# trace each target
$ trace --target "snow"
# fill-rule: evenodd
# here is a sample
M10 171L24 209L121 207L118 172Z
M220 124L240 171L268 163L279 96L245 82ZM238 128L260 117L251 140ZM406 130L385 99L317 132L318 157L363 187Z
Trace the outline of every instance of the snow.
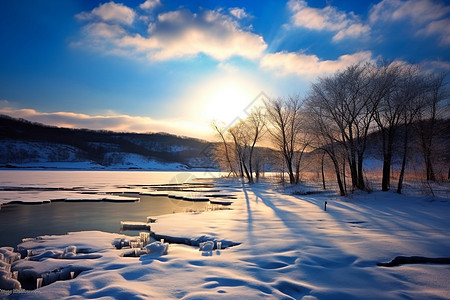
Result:
M18 168L37 169L90 170L121 170L136 169L140 170L177 171L188 169L187 165L182 163L161 161L133 153L121 152L109 152L105 155L103 164L82 158L79 152L80 150L71 146L59 144L9 140L4 140L0 145L0 165ZM177 146L173 146L164 150L172 153L185 150L184 147ZM118 145L102 143L90 143L97 144L101 147L105 147L110 150Z
M186 213L157 216L150 229L156 234L191 239L199 242L200 247L181 244L152 242L136 257L128 257L127 253L133 250L128 247L117 249L113 243L137 238L123 235L96 231L74 232L67 235L43 236L35 240L29 239L18 246L24 251L29 249L38 260L27 258L13 262L11 269L19 271L19 279L23 276L47 278L41 288L27 292L19 290L9 297L13 299L74 299L111 297L118 299L167 299L171 298L196 299L361 299L449 299L448 279L450 275L450 266L438 264L403 265L391 268L377 266L377 262L388 262L397 256L450 257L450 251L450 207L449 198L412 195L399 195L392 192L357 193L347 198L339 197L330 192L306 195L289 195L267 183L248 185L221 179L215 187L227 187L226 193L233 191L235 196L229 210L220 210L201 213ZM220 249L214 249L216 241L232 241L241 245ZM73 279L66 277L71 270L77 276ZM323 210L325 200L328 204L327 211ZM52 278L58 280L48 285Z
M113 152L106 155L115 157L112 164L107 166L108 169L124 169L129 168L149 170L185 170L188 168L184 165L179 163L175 163L161 162L151 159L145 157L137 154L129 153L125 153Z
M163 255L167 254L169 245L168 243L163 243L156 241L155 242L148 244L145 248L148 254L156 254Z

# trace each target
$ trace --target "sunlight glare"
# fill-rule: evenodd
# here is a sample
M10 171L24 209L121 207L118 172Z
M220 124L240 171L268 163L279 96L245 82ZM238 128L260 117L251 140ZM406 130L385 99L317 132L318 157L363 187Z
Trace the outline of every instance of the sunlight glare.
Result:
M244 110L251 102L257 96L258 92L251 83L229 78L225 80L217 79L209 85L207 89L202 94L203 110L202 114L204 119L210 121L215 120L228 124L237 118L245 116Z

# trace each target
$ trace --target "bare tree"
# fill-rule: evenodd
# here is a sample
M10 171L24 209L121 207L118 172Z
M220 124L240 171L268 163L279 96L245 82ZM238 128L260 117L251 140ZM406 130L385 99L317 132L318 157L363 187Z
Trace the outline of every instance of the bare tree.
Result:
M410 100L405 106L403 110L402 120L403 128L403 147L402 162L396 192L400 194L402 193L403 184L405 173L408 154L409 142L409 135L411 126L416 119L416 117L420 111L421 107L421 102L420 100L423 94L423 82L421 76L414 76L411 81L406 82L405 88L410 87L412 91L415 91L415 96L411 94Z
M246 159L245 146L244 126L244 122L241 120L226 130L231 135L233 143L235 156L236 158L236 162L240 171L240 177L245 177L249 178L249 172L246 165L244 163Z
M322 109L321 105L316 105L320 102L320 98L316 100L314 92L308 98L306 104L307 112L311 119L313 125L307 128L314 137L313 141L310 145L315 149L321 150L325 152L331 160L333 165L340 194L342 196L346 195L346 191L342 179L342 171L339 163L340 159L340 155L343 148L341 144L336 142L339 138L341 134L339 128L327 112Z
M435 173L433 167L433 152L437 128L436 125L439 118L439 103L448 97L448 93L445 87L444 81L446 74L442 74L438 75L432 74L425 79L426 83L426 91L424 96L424 100L422 108L419 112L418 130L420 135L420 143L425 163L426 181L435 181L436 179Z
M245 127L244 129L247 135L248 146L247 146L249 154L248 155L248 162L250 178L248 178L249 182L254 183L253 173L254 165L254 161L253 161L256 143L261 139L265 132L266 124L266 119L264 114L261 108L257 108L252 110L248 117L246 118L245 123ZM258 172L257 173L257 177L259 177L259 168L257 168Z
M382 190L387 192L390 188L390 182L392 158L394 154L394 141L398 140L397 133L402 123L407 125L412 114L415 110L414 103L422 90L420 84L418 68L413 66L395 62L381 68L381 76L386 76L389 80L390 85L380 102L377 110L375 110L374 118L377 124L382 140L383 159L382 180ZM406 154L407 142L407 131L405 137L404 151Z
M302 142L302 136L304 132L301 127L302 115L302 101L298 95L296 96L292 96L285 100L281 98L273 99L266 102L267 115L269 123L268 130L276 147L281 153L289 178L289 182L296 185L299 181L300 175L300 164L302 156L307 146L305 146L305 138Z
M255 151L257 143L264 134L265 128L265 116L262 109L254 109L245 120L240 120L228 129L227 132L231 138L234 151L234 156L236 159L235 163L239 168L241 177L246 177L249 183L253 183L255 179L254 174L256 169L256 177L259 178L260 166L259 168L260 161L254 161L255 155Z
M220 138L223 146L223 153L230 173L229 174L233 173L236 174L233 165L230 155L229 144L225 137L226 133L226 129L225 126L220 126L217 121L213 121L211 124L212 129L213 128Z
M334 125L340 132L339 136L334 136L334 142L339 143L345 148L347 156L347 161L349 165L353 188L365 189L365 183L363 171L363 163L364 155L367 145L367 138L369 131L372 127L373 119L379 103L389 90L390 77L385 74L383 69L371 64L358 63L332 75L324 78L320 78L317 82L312 85L311 98L317 111L325 118L334 123Z

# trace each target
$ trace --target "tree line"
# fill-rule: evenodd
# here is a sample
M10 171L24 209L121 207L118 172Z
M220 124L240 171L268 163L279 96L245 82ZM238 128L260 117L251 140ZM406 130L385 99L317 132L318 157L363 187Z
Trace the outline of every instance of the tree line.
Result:
M448 106L449 93L445 81L446 74L423 72L416 66L402 62L382 63L357 63L333 74L319 78L311 86L305 97L293 96L268 99L263 107L254 108L247 117L227 127L216 122L212 125L220 140L216 148L216 160L221 167L236 176L244 177L251 183L258 179L267 157L258 145L268 146L275 149L281 172L286 175L290 184L297 184L300 180L301 166L306 153L322 153L321 166L324 186L324 162L326 158L331 162L340 194L344 196L347 192L346 176L350 178L351 189L368 190L364 169L364 162L366 151L370 145L368 136L375 131L381 139L382 157L381 185L383 191L390 190L393 156L401 156L401 165L396 191L401 194L411 141L410 137L413 128L418 135L421 153L424 163L424 173L427 181L436 181L433 160L436 149L436 137L439 121L445 117L442 113Z
M40 143L57 155L50 157L56 161L63 161L69 157L69 152L73 152L78 160L90 160L102 165L109 166L112 162L114 157L121 157L126 153L131 153L164 162L173 162L182 163L188 166L209 168L214 167L214 163L204 157L199 157L199 153L208 145L207 141L164 133L134 133L57 127L40 124L21 119L17 119L4 115L0 115L0 141L9 147L0 148L6 153L0 153L0 164L7 164L21 163L25 161L34 161L42 157L37 148L24 148L19 151L10 143L5 141L20 141L34 143ZM68 146L69 151L62 151L64 146Z

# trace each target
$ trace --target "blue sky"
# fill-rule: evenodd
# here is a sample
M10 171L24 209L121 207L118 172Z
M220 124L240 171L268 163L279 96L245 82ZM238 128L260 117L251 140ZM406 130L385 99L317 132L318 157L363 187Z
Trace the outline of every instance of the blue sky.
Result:
M185 1L161 0L121 1L29 0L29 1L0 1L0 113L58 126L143 132L164 131L188 136L207 137L210 121L215 118L230 123L261 91L272 97L306 93L311 83L319 76L330 74L358 61L401 60L434 71L450 71L450 3L439 0L402 0L365 1L323 0L311 1L294 0L286 1L217 1L209 0Z

